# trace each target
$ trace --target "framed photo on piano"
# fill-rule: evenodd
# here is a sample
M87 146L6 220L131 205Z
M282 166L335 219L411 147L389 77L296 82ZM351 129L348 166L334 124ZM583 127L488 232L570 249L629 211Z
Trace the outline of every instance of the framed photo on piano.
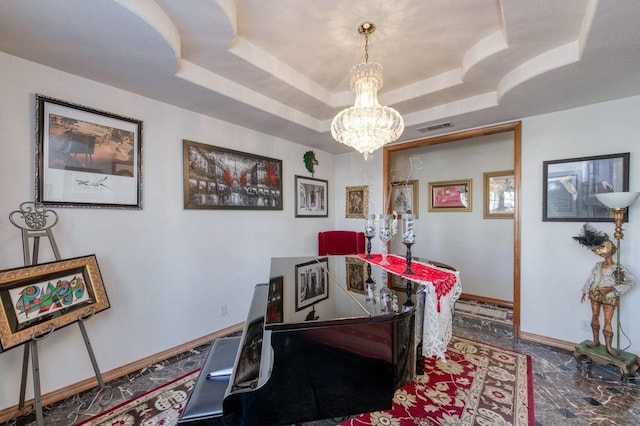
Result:
M296 296L295 307L296 312L315 304L329 297L328 280L328 258L315 259L315 260L299 264L295 266L295 292Z
M345 257L346 277L347 290L365 295L365 282L367 274L366 271L366 267L367 263L363 260L357 257Z

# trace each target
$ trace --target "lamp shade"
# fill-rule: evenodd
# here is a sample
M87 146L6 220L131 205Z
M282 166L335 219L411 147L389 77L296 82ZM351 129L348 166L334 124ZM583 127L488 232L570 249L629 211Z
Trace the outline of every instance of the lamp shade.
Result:
M640 195L640 192L612 192L608 193L602 193L596 194L596 197L601 203L610 208L625 208L633 204Z

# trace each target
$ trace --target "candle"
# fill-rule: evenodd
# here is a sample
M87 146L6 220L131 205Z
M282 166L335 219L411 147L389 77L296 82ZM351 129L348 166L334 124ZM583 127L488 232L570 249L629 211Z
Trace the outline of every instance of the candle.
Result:
M411 214L405 214L403 218L404 224L403 243L415 243L414 221L415 215Z
M375 235L375 216L374 214L370 214L367 218L365 226L365 236L368 237L374 237Z

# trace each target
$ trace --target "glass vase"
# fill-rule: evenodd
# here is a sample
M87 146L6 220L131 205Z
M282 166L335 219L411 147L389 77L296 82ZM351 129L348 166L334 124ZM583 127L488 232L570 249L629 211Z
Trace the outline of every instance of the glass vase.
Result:
M366 254L365 258L370 259L372 258L371 251L371 239L375 237L375 214L371 214L367 216L365 227L365 236L367 240Z
M415 214L408 213L403 215L402 220L402 241L406 248L406 268L404 272L406 274L414 274L414 272L411 268L412 257L411 250L412 245L415 243L415 233L414 226Z
M382 265L390 265L387 259L388 249L388 243L391 238L392 215L382 214L379 217L379 238L382 243L382 259L380 263Z

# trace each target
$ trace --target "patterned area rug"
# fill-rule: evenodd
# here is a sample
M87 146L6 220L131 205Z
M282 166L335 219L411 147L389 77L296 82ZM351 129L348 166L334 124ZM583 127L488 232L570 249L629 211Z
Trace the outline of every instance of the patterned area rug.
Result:
M176 425L198 376L198 369L163 385L151 391L118 405L87 420L77 423L76 426L82 425L89 426L167 426Z
M427 358L425 364L425 374L417 377L415 381L396 391L391 410L363 414L341 423L340 426L381 425L401 426L408 425L420 425L424 426L441 425L535 425L533 390L532 363L530 356L454 336L453 336L446 352L446 362L435 358Z
M415 381L396 391L391 410L364 414L341 423L340 426L381 425L401 426L408 425L434 426L439 425L492 425L531 425L535 424L533 392L532 363L530 356L458 337L453 336L446 352L446 363L435 357L425 360L425 374L418 376ZM88 426L171 426L176 424L199 373L195 371L108 410L90 419L76 424Z

